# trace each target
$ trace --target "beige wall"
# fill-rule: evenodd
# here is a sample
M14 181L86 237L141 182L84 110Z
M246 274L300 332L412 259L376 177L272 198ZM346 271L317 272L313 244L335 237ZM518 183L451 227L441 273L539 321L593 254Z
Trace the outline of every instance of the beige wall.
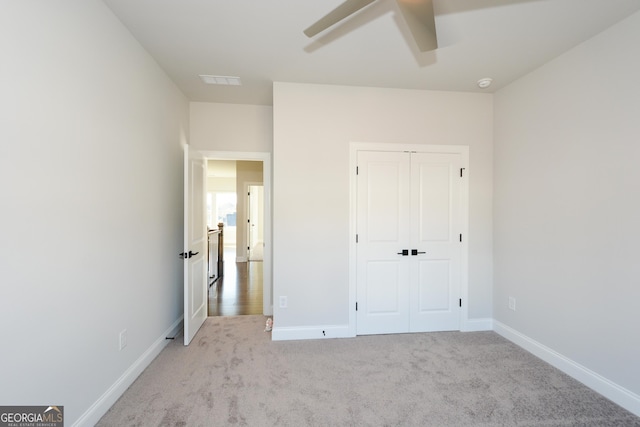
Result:
M165 338L179 322L183 312L183 263L177 255L183 251L183 152L181 145L188 141L188 101L101 0L58 0L54 1L3 1L0 14L0 182L3 229L0 244L0 316L3 329L0 398L1 404L26 405L57 403L65 406L65 425L93 425L167 342ZM119 351L119 333L128 330L128 346Z
M245 152L271 152L273 136L273 108L269 106L226 104L214 103L190 102L190 133L191 145L196 149L214 151Z
M469 315L473 319L492 318L492 190L493 120L491 95L281 83L274 84L274 239L274 302L281 296L288 296L288 309L273 308L277 327L293 329L311 329L329 325L345 326L349 321L349 259L349 187L349 143L354 142L469 145L470 149Z
M207 177L207 192L236 192L236 178L218 177Z
M640 85L637 80L640 75L640 12L496 93L495 100L496 137L495 142L495 319L503 325L543 345L575 364L577 373L593 372L586 377L606 386L601 391L614 390L640 414L640 342L638 338L640 287L640 198ZM508 297L516 298L516 312L508 309Z

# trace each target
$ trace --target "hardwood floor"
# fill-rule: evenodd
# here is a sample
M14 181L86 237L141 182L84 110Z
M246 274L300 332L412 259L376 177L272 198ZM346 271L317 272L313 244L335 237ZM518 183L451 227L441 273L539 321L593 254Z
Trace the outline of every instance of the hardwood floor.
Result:
M224 275L209 287L208 306L208 316L254 315L263 313L263 262L257 261L235 263L235 249L231 250L225 247L224 262Z

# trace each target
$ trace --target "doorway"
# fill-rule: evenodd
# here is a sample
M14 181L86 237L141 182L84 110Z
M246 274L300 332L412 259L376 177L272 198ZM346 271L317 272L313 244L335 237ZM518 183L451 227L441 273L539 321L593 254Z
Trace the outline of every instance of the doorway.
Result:
M224 223L223 231L224 241L222 275L210 286L209 299L209 315L272 314L271 289L270 207L269 202L271 165L269 153L246 153L204 152L211 166L208 178L208 191L217 193L208 197L215 200L219 197L226 200L231 189L236 200L234 213L227 202L223 217L226 221L217 221ZM262 203L260 207L254 207L253 220L257 230L252 235L247 226L250 222L249 198L244 196L249 185L261 187L257 195ZM249 240L258 245L258 240L262 242L261 262L250 262L247 247ZM210 207L212 223L219 219L215 209ZM216 170L216 166L226 168L226 176L220 176L221 172ZM215 186L215 179L226 187Z

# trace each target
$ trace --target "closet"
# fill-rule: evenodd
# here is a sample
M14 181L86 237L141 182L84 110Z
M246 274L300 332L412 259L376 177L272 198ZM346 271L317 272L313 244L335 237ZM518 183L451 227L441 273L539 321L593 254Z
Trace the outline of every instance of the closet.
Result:
M465 172L466 156L459 152L398 152L357 151L356 206L356 228L357 232L356 263L357 335L433 331L459 330L461 319L461 284L465 266L463 260L462 242L467 219L466 180Z

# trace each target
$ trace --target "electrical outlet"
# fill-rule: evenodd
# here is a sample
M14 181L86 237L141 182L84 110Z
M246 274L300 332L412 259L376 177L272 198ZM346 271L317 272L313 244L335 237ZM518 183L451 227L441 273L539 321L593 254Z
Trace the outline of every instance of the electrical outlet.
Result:
M279 308L287 308L288 303L287 298L287 296L280 296L279 299Z
M123 350L127 345L127 330L125 329L121 331L119 335L119 350Z
M508 308L511 310L516 311L516 299L513 297L509 297L508 300Z

